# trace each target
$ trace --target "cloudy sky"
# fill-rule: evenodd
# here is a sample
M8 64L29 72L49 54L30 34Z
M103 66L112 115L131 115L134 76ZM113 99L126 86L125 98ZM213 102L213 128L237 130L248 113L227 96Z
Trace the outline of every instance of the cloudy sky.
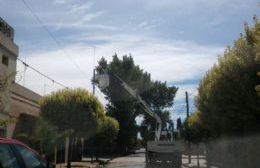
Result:
M0 0L0 16L8 22L15 30L15 41L20 47L19 57L49 76L69 87L81 87L91 90L91 85L90 81L93 69L98 59L103 56L109 60L114 53L122 55L131 53L136 63L146 71L150 72L154 80L167 81L168 85L175 85L180 88L176 99L175 116L183 116L184 108L183 103L185 90L189 91L191 99L195 96L199 81L205 73L217 60L217 56L223 53L225 46L231 45L243 30L244 22L252 23L252 17L255 13L258 17L260 13L259 0L43 0ZM25 77L24 75L24 67L18 62L18 72L17 82L41 94L46 94L61 88L27 68ZM99 90L96 95L104 102ZM96 51L94 58L94 46ZM34 15L38 17L38 22ZM33 15L30 9L34 11Z

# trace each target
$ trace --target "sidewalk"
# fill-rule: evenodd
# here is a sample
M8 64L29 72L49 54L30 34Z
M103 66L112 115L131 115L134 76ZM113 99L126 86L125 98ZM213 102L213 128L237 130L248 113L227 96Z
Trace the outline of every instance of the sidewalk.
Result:
M100 167L98 162L92 162L94 163L88 162L72 162L71 165L72 168L96 168ZM56 168L67 168L67 164L63 163L62 164L58 164L57 163Z
M206 168L206 160L205 156L200 155L199 160L198 160L197 156L193 155L191 157L191 162L189 165L188 156L186 155L182 155L182 167L185 168Z
M92 163L91 158L83 158L81 162L71 162L71 168L97 168L104 167L101 165L104 165L110 161L110 159L106 158L99 158L98 161L93 161ZM56 168L67 168L67 164L66 163L62 163L60 164L56 164Z

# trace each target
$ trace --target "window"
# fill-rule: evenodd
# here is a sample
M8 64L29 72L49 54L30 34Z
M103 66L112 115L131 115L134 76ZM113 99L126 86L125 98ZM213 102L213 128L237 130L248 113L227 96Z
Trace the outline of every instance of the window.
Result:
M9 145L5 144L0 144L0 167L5 168L19 168L18 163L14 154L11 149Z
M46 163L39 158L35 153L25 147L24 147L20 145L15 145L15 147L18 151L24 161L25 165L25 168L46 168Z
M7 56L3 55L2 58L2 63L7 66L8 66L9 62L9 58Z

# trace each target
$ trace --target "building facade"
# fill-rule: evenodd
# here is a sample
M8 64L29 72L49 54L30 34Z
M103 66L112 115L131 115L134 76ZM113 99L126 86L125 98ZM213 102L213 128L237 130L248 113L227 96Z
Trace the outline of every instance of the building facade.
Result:
M25 134L32 135L35 123L35 122L40 112L39 101L41 97L40 95L16 83L15 82L16 70L17 58L19 54L19 50L18 46L14 42L14 29L10 26L0 17L0 76L7 76L9 82L8 89L4 97L2 95L2 103L3 105L0 111L0 119L8 119L12 118L16 121L10 123L5 126L0 126L0 136L5 137L12 137L17 136L20 134Z

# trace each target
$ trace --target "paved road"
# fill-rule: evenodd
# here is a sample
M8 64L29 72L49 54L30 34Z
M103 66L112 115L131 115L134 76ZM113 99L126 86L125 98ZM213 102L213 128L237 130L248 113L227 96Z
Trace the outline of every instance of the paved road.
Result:
M129 155L124 157L120 157L112 160L110 162L106 167L107 168L145 168L145 151L143 150L139 150L141 151L137 151L136 154Z
M147 168L145 164L145 151L143 150L139 150L141 151L137 151L136 154L134 154L123 157L116 158L110 161L110 163L104 168ZM188 164L188 157L184 155L182 157L182 168L196 168L198 163L197 161L197 157L196 156L192 156L191 164ZM200 157L199 161L200 167L201 168L205 168L206 166L206 162L204 157Z

